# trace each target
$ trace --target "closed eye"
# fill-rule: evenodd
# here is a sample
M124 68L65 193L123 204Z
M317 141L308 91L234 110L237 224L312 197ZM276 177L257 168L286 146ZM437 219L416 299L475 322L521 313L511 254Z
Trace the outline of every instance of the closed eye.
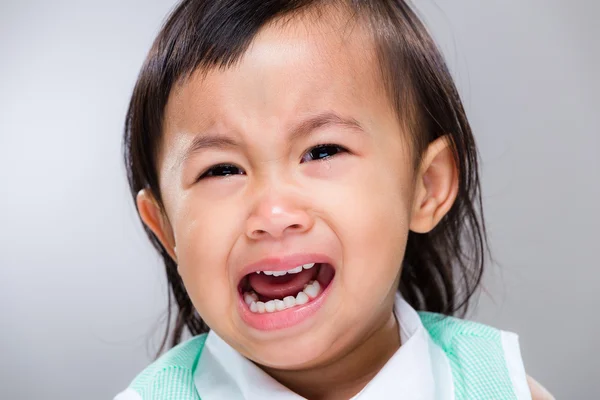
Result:
M246 173L240 168L232 164L220 164L211 167L205 172L199 176L198 181L206 178L221 177L225 177L235 175L245 175Z
M308 150L302 157L301 162L305 162L319 160L325 160L342 153L346 153L349 151L341 146L333 144L323 144L314 147Z

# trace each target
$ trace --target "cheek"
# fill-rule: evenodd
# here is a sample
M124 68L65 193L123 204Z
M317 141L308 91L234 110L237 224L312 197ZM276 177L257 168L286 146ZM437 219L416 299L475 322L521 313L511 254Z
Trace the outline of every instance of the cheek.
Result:
M239 230L240 216L235 214L236 207L232 207L222 202L210 202L193 193L179 203L173 223L177 250L179 272L195 307L209 325L213 325L219 315L232 309L232 304L238 300L235 291L231 291L231 277L227 262L232 244Z
M328 206L333 216L331 223L343 244L344 269L340 275L343 286L358 299L364 299L364 292L386 294L382 287L392 284L399 271L404 254L409 228L412 177L410 166L392 158L376 157L374 162L363 162L362 167L350 175L352 179L340 185L338 189L342 200Z

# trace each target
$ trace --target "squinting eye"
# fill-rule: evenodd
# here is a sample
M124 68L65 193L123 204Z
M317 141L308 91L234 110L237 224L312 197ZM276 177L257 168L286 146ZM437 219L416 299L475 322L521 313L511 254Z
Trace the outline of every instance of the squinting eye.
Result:
M325 144L323 145L319 145L312 148L303 156L301 162L304 162L316 160L322 160L327 159L336 155L340 153L347 152L347 150L339 145L329 144Z
M245 172L238 167L234 165L228 164L223 164L214 166L209 169L198 178L198 180L211 177L225 177L233 175L245 175Z

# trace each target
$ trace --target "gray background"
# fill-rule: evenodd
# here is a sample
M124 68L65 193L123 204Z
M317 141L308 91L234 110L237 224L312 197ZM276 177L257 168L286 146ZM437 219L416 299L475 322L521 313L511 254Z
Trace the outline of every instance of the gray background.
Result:
M121 133L127 102L141 63L165 15L174 4L171 0L49 1L1 1L0 16L0 399L109 399L149 362L158 335L151 334L164 310L166 290L160 264L143 235L128 194L120 152ZM418 5L447 56L463 96L481 150L484 194L491 243L498 265L487 270L485 289L473 318L519 334L527 371L545 384L560 399L597 399L600 393L598 267L600 184L598 94L600 90L599 5L598 1L522 0L421 0Z

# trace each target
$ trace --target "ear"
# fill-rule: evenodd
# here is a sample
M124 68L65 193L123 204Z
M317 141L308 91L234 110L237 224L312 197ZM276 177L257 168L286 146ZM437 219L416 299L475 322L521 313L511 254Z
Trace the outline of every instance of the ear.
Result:
M136 202L138 211L141 218L145 225L151 230L174 261L177 262L177 261L174 237L171 225L166 215L152 194L148 189L143 189L136 195Z
M423 157L416 179L410 226L410 230L419 233L426 233L432 230L447 213L455 201L458 191L458 173L455 161L448 137L444 136L437 139L428 146Z

